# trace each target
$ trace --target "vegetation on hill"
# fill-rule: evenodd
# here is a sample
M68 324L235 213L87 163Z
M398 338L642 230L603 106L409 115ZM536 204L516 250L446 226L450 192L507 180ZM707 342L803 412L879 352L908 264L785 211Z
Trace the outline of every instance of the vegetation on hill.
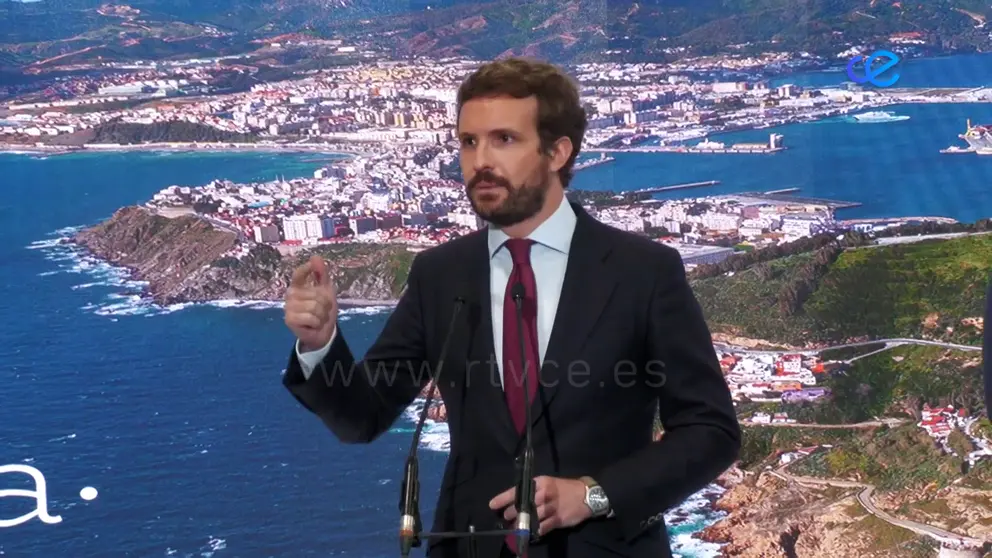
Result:
M242 134L225 131L208 125L181 121L171 121L149 124L145 124L118 122L113 122L95 127L90 143L107 143L130 144L170 142L207 142L211 143L220 142L247 143L256 141L254 136L249 134Z
M385 0L292 0L275 3L258 0L217 0L201 1L131 0L127 3L141 12L109 17L98 13L99 0L63 0L59 2L0 2L0 32L8 44L32 44L30 53L15 49L24 61L55 55L49 47L61 44L61 54L88 47L98 49L105 60L139 56L149 58L200 49L203 56L249 48L249 39L296 32L324 38L339 38L362 45L383 47L398 55L494 57L509 52L536 55L562 61L589 61L611 56L627 60L658 60L723 52L748 54L770 50L802 50L831 57L848 45L880 43L899 32L921 33L932 49L941 52L956 50L972 51L991 47L987 32L976 27L974 17L991 17L992 8L980 0L929 0L925 2L895 2L891 0L810 0L798 5L792 0L644 0L635 3L592 0L513 0L501 2L454 0L427 2L392 2ZM164 41L161 37L188 37L188 41ZM223 34L207 32L207 25Z
M831 389L831 397L809 402L770 403L746 402L738 406L739 416L748 417L755 412L785 412L799 423L848 424L872 421L880 417L901 418L914 423L920 420L922 405L947 406L967 410L972 416L984 410L981 353L917 345L901 345L885 350L836 368L824 377L818 378L818 386Z
M797 254L747 267L734 273L693 279L693 286L712 328L717 331L797 345L820 345L858 339L914 337L974 344L980 342L981 330L961 320L982 316L985 290L992 267L992 235L982 234L949 239L938 239L895 245L848 248L839 253L826 247L814 252ZM750 253L744 257L761 258L763 250Z
M363 243L341 243L320 245L297 254L288 266L290 270L303 263L313 255L318 255L335 264L335 282L340 292L346 292L351 286L369 283L376 283L381 285L377 290L383 298L396 300L405 286L410 267L416 254L403 245L393 244L386 245Z
M992 478L992 468L984 464L964 473L963 455L954 456L944 453L924 431L915 425L906 425L894 428L882 427L848 437L843 443L808 457L790 468L791 474L844 479L874 484L881 490L902 490L931 485L946 486L963 476L970 484L987 489Z
M992 481L992 467L983 463L964 473L962 457L945 454L925 432L913 423L892 428L885 426L869 429L833 429L787 428L764 426L747 426L744 432L740 464L743 468L758 471L769 465L777 467L779 454L806 447L829 446L790 466L789 472L796 475L849 480L875 485L882 491L911 489L930 485L945 486L962 477L967 485L986 490Z
M829 404L803 403L786 404L781 408L798 421L838 424L872 420L876 417L903 417L915 422L920 419L920 412L924 404L935 406L951 406L975 414L984 409L981 358L980 352L968 352L932 346L904 345L857 360L841 372L831 375L823 384L830 388L833 395Z

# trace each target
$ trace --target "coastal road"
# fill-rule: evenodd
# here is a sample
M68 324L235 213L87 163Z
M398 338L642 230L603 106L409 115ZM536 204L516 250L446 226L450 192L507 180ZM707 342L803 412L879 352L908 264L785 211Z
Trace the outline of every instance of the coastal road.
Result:
M793 475L786 470L789 466L806 458L803 457L780 466L774 471L774 475L787 481L806 486L829 486L845 488L860 488L857 499L867 512L891 524L935 539L944 544L977 548L983 548L986 541L951 532L938 527L906 519L898 518L880 509L874 504L872 497L875 487L869 484L837 479L823 479L819 478Z
M853 429L872 428L884 426L896 427L909 421L907 419L885 419L844 424L824 424L802 423L789 423L755 422L747 420L739 420L741 425L750 426L773 427L807 428L820 429Z
M908 338L891 338L841 344L812 350L805 349L795 350L755 350L745 347L740 347L724 343L714 343L714 346L721 350L745 352L755 354L800 354L812 356L828 350L851 348L880 344L884 344L889 348L902 345L918 345L933 346L966 351L981 351L983 347L977 346Z
M903 244L909 244L938 239L944 240L972 236L977 236L990 234L989 230L981 232L971 232L943 233L915 236L907 236L887 237L877 238L872 245L866 246L863 248L874 248L884 246L889 246Z

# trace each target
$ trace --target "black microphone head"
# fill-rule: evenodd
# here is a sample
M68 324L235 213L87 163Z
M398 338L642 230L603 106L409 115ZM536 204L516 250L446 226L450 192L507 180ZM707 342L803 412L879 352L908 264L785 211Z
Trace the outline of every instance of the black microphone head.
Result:
M473 285L466 281L462 281L454 286L452 290L454 294L452 299L456 302L466 305L475 300Z
M511 291L511 296L516 300L521 300L524 298L525 292L524 286L519 281L512 286Z

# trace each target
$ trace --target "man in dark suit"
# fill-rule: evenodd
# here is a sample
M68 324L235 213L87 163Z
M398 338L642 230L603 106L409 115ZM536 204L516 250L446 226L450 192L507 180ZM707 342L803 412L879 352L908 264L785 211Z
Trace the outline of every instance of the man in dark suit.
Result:
M663 514L712 481L736 460L740 445L740 427L702 313L689 285L679 254L669 247L602 224L564 196L587 124L575 84L554 66L524 59L506 59L484 65L462 84L457 100L461 166L472 208L490 227L419 253L411 266L405 292L363 361L357 363L336 323L335 295L325 263L317 257L297 270L286 298L286 322L299 340L292 353L283 384L343 442L368 444L388 429L423 388L438 357L458 300L465 300L437 386L446 405L451 441L432 531L509 529L514 518L514 460L523 447L525 401L531 400L540 538L528 551L530 558L624 556L642 558L671 557ZM454 540L429 540L428 555L445 558L465 556L464 543ZM492 538L478 542L480 558L513 555L502 539ZM518 283L523 291L523 331L518 331L513 290ZM658 408L665 435L652 442L653 418ZM529 374L532 394L524 394L523 374Z

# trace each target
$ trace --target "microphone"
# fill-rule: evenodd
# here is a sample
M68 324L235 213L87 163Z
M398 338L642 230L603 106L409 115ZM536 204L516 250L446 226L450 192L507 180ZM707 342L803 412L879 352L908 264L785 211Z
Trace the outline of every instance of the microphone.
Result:
M442 346L435 372L433 388L428 392L416 427L406 463L402 485L399 506L399 510L401 514L400 525L400 541L401 557L407 558L412 548L421 546L422 542L420 537L422 529L419 505L420 484L419 479L419 466L417 454L422 432L442 368L444 363L455 328L456 320L467 300L461 296L455 296L455 305Z
M531 523L535 508L536 483L534 481L531 408L529 380L526 365L527 361L525 347L523 323L523 301L525 293L525 289L522 283L518 282L511 287L511 295L515 303L519 348L524 370L525 412L525 448L522 456L518 456L516 463L517 475L517 484L515 498L515 507L518 512L515 531L517 551L517 556L524 556L530 541ZM534 362L535 367L540 364Z

